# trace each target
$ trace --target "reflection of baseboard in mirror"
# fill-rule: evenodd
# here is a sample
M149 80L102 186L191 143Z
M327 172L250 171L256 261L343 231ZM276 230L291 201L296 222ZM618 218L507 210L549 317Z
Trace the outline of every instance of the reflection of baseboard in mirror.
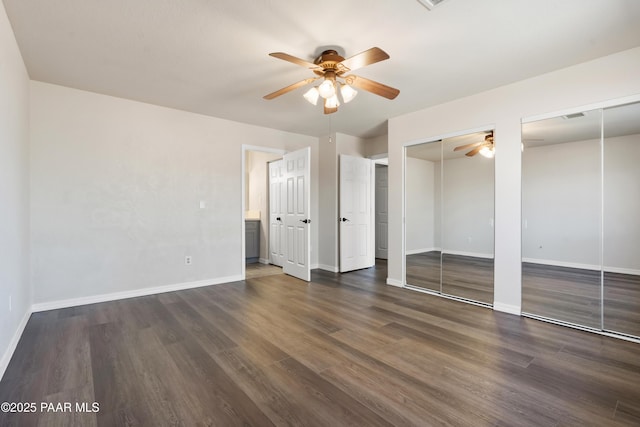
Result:
M523 257L522 261L526 263L554 266L588 270L599 271L601 270L601 266L596 264L583 264L581 263L552 260L529 258ZM610 266L603 266L602 269L605 272L633 275L640 275L640 269L634 269Z

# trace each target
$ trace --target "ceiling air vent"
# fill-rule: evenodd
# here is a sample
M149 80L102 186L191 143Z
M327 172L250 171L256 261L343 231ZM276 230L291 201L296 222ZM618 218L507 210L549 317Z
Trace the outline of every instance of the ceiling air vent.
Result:
M562 116L564 119L573 119L586 116L585 115L585 114L581 112L578 113L570 114Z
M441 3L445 1L446 0L418 0L418 2L430 10L437 6Z

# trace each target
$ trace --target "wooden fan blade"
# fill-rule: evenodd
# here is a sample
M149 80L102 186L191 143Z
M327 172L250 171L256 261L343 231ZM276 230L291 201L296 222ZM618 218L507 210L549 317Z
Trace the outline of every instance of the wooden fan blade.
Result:
M484 146L484 144L481 144L481 145L477 147L465 154L466 156L471 157L477 154Z
M463 150L483 144L483 142L475 142L477 143L472 143L459 146L455 147L453 151L458 151Z
M293 56L282 52L275 52L268 55L280 59L311 69L319 69L320 67L315 64Z
M369 65L388 59L389 55L381 49L377 47L374 47L365 51L355 55L342 61L338 65L338 70L344 72L352 71L363 67Z
M324 109L324 114L330 114L334 113L338 111L338 109L337 107L329 108L325 106Z
M400 92L399 90L385 85L378 82L354 75L351 75L344 77L346 83L353 86L386 98L389 99L395 99Z
M312 83L321 77L316 78L312 78L306 79L288 86L278 90L274 92L264 96L263 98L268 100L272 99L289 92L305 85Z

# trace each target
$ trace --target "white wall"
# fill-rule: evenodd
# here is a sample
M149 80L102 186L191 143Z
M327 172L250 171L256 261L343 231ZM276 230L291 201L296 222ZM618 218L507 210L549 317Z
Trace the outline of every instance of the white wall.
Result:
M38 82L31 82L31 164L32 278L35 303L41 303L109 294L122 294L165 286L183 286L240 279L244 261L242 257L242 144L293 150L307 146L312 146L312 214L317 214L318 142L315 138L268 129ZM312 223L312 242L317 241L317 228ZM193 265L188 266L183 262L186 255L192 256ZM316 245L312 250L312 263L317 262ZM206 201L206 209L199 209L200 200Z
M365 139L365 156L368 158L379 155L386 154L388 151L388 136L389 135L385 134L380 136L372 138Z
M523 259L530 262L600 269L601 174L600 169L601 154L599 139L528 148L523 154L523 173L522 180L523 202ZM604 268L608 271L624 271L640 274L640 177L640 134L605 139L604 158Z
M2 377L30 313L31 293L29 282L29 148L29 78L2 3L0 3L0 378Z
M477 156L473 158L448 159L444 161L443 199L441 205L440 190L440 161L436 162L407 157L405 185L406 197L406 250L408 254L441 249L448 253L492 258L494 241L493 222L494 193L493 188L493 160ZM445 243L441 246L441 237ZM440 215L441 211L443 217L441 222Z
M640 134L621 137L604 139L604 254L604 265L606 270L619 271L640 274ZM607 118L605 113L605 127Z
M433 162L417 158L407 157L406 162L406 235L406 252L410 254L434 250L436 245L434 240L436 200L435 195L434 166Z
M403 174L403 145L410 142L435 140L444 135L484 127L495 127L496 156L495 161L495 276L494 307L499 310L516 313L520 313L521 297L521 213L520 162L521 118L577 107L632 95L640 94L640 80L636 71L640 68L640 47L546 74L395 118L389 120L389 213L390 241L388 283L403 284L404 277L402 253L404 236L402 232L403 204L402 178Z
M522 240L523 260L550 263L558 262L578 266L600 266L601 177L600 170L600 140L595 140L583 141L527 148L522 156L522 217L523 221Z
M477 155L472 158L467 157L445 160L444 165L442 190L443 194L442 227L443 251L463 255L492 258L494 250L494 173L493 160Z

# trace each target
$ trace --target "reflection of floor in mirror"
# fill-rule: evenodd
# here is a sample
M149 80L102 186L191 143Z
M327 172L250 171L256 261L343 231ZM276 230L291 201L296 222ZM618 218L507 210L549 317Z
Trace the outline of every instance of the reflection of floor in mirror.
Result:
M251 263L246 265L246 273L245 277L248 279L259 277L269 276L283 273L282 268L271 264Z
M600 271L561 267L528 263L523 263L522 311L537 315L599 329L600 325ZM640 276L615 273L604 273L604 329L640 337Z
M446 294L489 304L493 304L493 259L448 254L444 254L442 258L442 292ZM408 284L432 290L440 291L440 251L431 251L406 256L406 280Z

